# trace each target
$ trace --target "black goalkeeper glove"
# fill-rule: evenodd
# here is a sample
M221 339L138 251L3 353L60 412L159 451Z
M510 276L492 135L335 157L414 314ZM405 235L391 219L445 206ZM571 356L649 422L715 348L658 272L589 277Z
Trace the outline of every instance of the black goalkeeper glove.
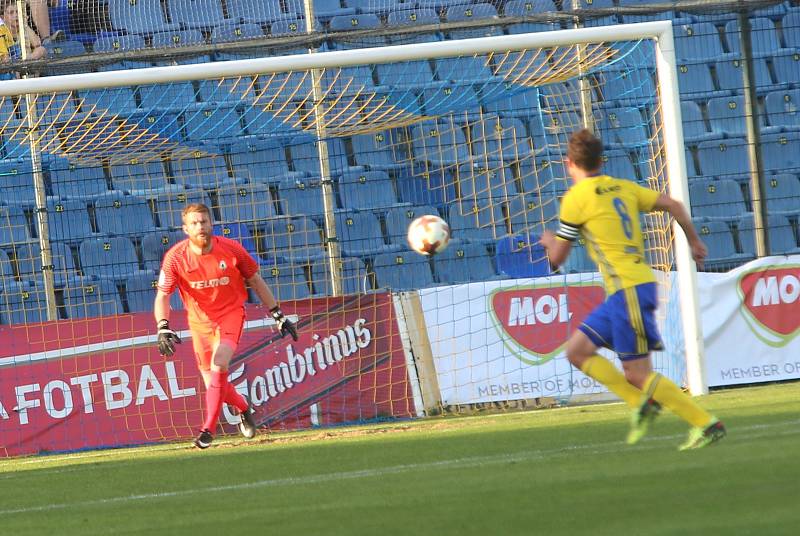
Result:
M298 335L297 330L293 322L284 316L279 306L277 306L269 310L276 323L282 337L286 336L288 333L292 337L294 341L298 341Z
M175 343L180 344L182 341L176 332L170 329L168 320L162 319L157 324L158 331L157 334L157 338L159 351L162 356L171 357L175 352Z

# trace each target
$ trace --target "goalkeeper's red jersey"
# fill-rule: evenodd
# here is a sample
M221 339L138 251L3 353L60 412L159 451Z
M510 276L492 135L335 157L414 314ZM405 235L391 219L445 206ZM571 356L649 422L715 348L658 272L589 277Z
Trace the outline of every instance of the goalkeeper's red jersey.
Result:
M230 312L242 309L247 298L246 281L258 272L258 264L248 252L236 241L213 235L211 252L199 256L190 249L188 239L181 241L167 251L162 262L162 266L158 281L158 289L170 295L177 287L187 311L189 321L210 322L218 323Z

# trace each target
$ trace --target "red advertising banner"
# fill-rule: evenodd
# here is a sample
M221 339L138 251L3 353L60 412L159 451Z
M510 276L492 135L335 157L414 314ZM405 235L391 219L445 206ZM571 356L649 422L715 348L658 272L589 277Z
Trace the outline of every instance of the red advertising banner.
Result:
M173 358L160 357L154 343L152 315L142 313L112 317L53 322L24 326L2 326L0 336L0 456L7 456L133 445L194 437L201 424L204 408L204 389L187 336ZM285 314L298 316L299 341L280 337L261 307L248 308L246 328L230 370L230 379L239 391L248 395L256 409L256 421L270 429L287 429L416 415L394 308L389 293L335 298L313 299L281 304ZM235 432L236 417L226 411L221 419L227 432ZM186 329L185 314L175 311L171 323L175 329Z

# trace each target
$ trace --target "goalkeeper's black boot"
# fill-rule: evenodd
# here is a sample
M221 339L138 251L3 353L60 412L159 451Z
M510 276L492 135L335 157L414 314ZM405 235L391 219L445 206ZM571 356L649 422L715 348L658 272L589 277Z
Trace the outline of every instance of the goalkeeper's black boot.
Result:
M213 436L209 430L203 429L194 441L194 445L199 448L202 449L208 448L211 444L213 440Z
M248 408L244 411L240 413L240 417L241 421L238 425L239 430L243 437L250 439L255 437L257 430L257 426L254 417L255 411L248 400Z

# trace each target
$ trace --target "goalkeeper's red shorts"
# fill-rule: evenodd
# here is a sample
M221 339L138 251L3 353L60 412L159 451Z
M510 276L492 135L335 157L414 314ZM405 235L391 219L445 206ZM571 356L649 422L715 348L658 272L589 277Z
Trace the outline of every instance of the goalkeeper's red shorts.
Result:
M189 321L189 327L192 334L192 343L198 367L201 372L209 371L214 351L220 343L224 342L235 350L239 342L242 333L244 321L244 309L227 314L220 322L203 322Z

